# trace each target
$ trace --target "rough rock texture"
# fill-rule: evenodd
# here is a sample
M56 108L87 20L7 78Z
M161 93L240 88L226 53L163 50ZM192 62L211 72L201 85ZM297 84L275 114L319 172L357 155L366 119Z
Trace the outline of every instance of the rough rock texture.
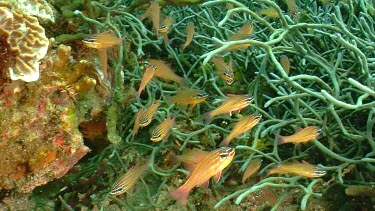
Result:
M75 61L71 56L71 47L62 45L55 50L51 50L46 58L52 58L41 65L41 76L38 81L31 83L20 81L9 81L0 85L0 164L1 168L0 175L0 189L14 189L19 192L30 192L37 186L44 184L56 178L61 177L90 150L83 143L82 135L78 129L78 125L89 118L94 110L100 110L104 100L99 97L95 89L96 85L93 67L85 60Z

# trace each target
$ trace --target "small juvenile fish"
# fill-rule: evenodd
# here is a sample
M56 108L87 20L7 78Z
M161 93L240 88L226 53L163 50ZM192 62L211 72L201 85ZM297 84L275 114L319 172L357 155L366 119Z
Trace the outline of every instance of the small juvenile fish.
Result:
M194 28L194 24L193 22L189 22L187 25L186 30L186 42L182 45L181 46L182 50L183 50L189 45L193 38L195 32Z
M304 176L302 177L316 178L324 176L326 173L326 171L317 166L310 164L306 163L292 162L294 163L280 164L275 166L269 170L268 169L267 175L276 174L290 174Z
M253 30L253 26L250 22L246 22L237 32L236 34L229 36L228 40L226 41L234 41L250 39L252 35ZM234 45L226 49L224 52L234 51L239 49L244 50L245 50L252 45L250 44L241 44L237 45Z
M104 75L104 80L108 80L107 68L107 64L108 60L107 55L107 51L106 49L111 47L115 45L120 45L122 42L122 38L117 38L115 34L112 30L111 30L100 33L91 35L90 35L83 41L85 45L91 48L99 49L98 50L98 56L102 67L103 77Z
M159 99L156 103L153 102L145 111L140 114L139 121L139 126L142 128L148 126L151 122L153 118L153 116L157 109L160 105L161 103Z
M208 152L206 156L202 160L197 163L190 173L190 177L188 179L185 184L180 187L172 192L171 193L172 198L179 201L179 204L186 205L188 196L191 189L192 189L196 186L207 187L209 183L209 179L213 176L217 183L221 176L222 170L228 166L232 160L235 154L234 148L226 147L221 147L221 148Z
M282 55L280 58L280 63L284 70L287 75L289 75L290 69L290 63L288 57L286 55Z
M247 131L251 129L260 121L262 117L261 115L254 114L246 117L243 117L236 123L231 132L220 144L219 146L228 146L230 142L232 139L241 135Z
M159 26L158 31L158 32L162 34L164 41L165 45L167 45L169 40L168 37L168 32L170 29L173 23L173 20L171 16L167 16L161 23L163 23Z
M139 121L141 116L144 112L144 110L143 109L139 109L135 117L133 129L132 133L132 137L131 141L133 141L135 136L138 132L140 125Z
M148 163L141 165L138 164L134 166L127 172L118 179L113 185L111 189L110 194L115 195L120 195L124 193L130 189L138 180L143 172L147 170L148 168Z
M279 14L275 8L271 7L270 7L266 9L261 9L260 12L261 15L265 15L270 18L279 18Z
M169 135L171 129L175 123L174 119L173 119L170 117L169 117L160 124L152 131L150 140L153 142L158 142L164 139L167 139Z
M321 129L317 127L313 126L309 126L299 131L292 135L288 136L282 136L278 134L276 134L276 141L277 145L279 145L287 143L292 143L297 144L307 142L312 140L318 137L318 136L321 132Z
M212 61L214 64L217 74L225 81L227 85L232 85L234 81L233 64L232 58L230 58L230 61L228 65L225 63L222 57L214 57L213 56Z
M160 11L161 5L160 7L158 1L152 1L148 9L140 16L140 19L141 21L147 18L151 18L151 21L153 25L153 29L157 35L158 37L159 29L159 25L160 19L159 21L160 15Z
M288 8L288 14L293 18L298 18L299 13L298 15L299 10L295 0L285 0L286 3Z
M183 87L177 91L176 95L169 97L168 100L171 103L177 103L183 106L187 106L191 105L194 106L206 100L208 96L209 95L205 92L200 90L189 88L187 88Z
M153 65L156 67L155 74L156 76L165 80L170 80L175 82L179 84L183 84L185 80L185 79L175 74L170 67L170 66L163 61L159 60L150 59L147 61L149 65Z
M257 158L252 160L251 161L248 165L245 171L242 179L242 183L243 183L249 178L256 172L258 171L261 166L262 162L262 159Z
M100 49L104 49L109 48L115 45L120 45L122 42L122 38L118 38L112 30L111 30L100 33L89 35L83 41L85 45L91 48Z
M253 30L253 26L250 22L246 22L237 32L236 34L232 35L228 38L228 41L234 41L246 39L251 37Z
M144 72L139 88L137 94L137 95L139 98L142 91L143 91L146 86L151 80L154 76L156 68L156 66L152 65L147 65Z
M223 100L221 105L215 109L209 112L204 113L203 116L205 120L205 123L209 123L213 117L219 115L229 113L230 115L234 111L240 110L250 105L253 100L253 97L248 95L230 95L229 98Z

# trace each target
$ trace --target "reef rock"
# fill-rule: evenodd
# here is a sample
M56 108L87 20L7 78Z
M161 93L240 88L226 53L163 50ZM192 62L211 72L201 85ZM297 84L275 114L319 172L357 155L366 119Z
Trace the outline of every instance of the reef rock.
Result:
M105 100L97 95L96 86L95 71L92 65L85 60L75 61L71 55L71 50L69 46L60 45L57 49L50 50L41 66L41 72L40 79L32 83L28 83L19 80L15 81L7 80L0 84L0 154L0 189L14 189L19 192L25 193L30 192L36 187L62 176L88 152L89 148L84 145L82 135L78 129L80 123L89 119L93 110L101 110Z

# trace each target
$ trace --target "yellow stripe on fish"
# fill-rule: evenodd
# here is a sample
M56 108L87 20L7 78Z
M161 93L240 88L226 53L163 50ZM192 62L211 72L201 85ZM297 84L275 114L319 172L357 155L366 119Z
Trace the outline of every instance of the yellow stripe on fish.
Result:
M214 116L228 113L230 114L230 116L233 111L238 111L250 105L253 100L253 97L248 95L229 95L229 98L223 100L221 105L215 109L211 111L204 114L203 115L204 118L206 123L209 123Z
M234 148L226 147L222 147L212 151L207 154L207 155L203 157L201 161L197 163L190 173L190 176L184 185L183 185L171 193L171 196L181 204L185 206L187 202L187 198L189 194L190 190L196 186L207 186L210 178L215 176L216 182L220 179L222 170L228 166L232 160L235 154Z
M143 172L147 170L148 166L148 163L142 165L138 165L138 164L134 166L127 172L116 181L113 185L111 189L110 194L115 195L120 195L128 191L138 180Z
M162 140L167 138L169 134L170 130L175 123L174 119L173 119L170 117L169 117L160 124L152 131L150 140L153 142L158 142Z
M257 158L252 160L251 161L248 165L245 171L242 179L242 183L243 183L249 178L256 172L258 171L261 166L262 162L262 159Z
M277 145L279 145L287 143L292 143L296 144L303 143L310 141L318 137L318 136L321 132L321 130L319 127L313 126L309 126L299 131L292 135L288 136L282 136L278 134L276 134L276 141Z
M267 171L267 175L276 174L289 174L303 176L303 177L316 178L324 176L326 173L326 171L319 167L311 164L305 163L293 162L295 163L280 164L275 166L269 170Z
M247 131L251 129L260 121L262 117L261 115L254 114L246 117L243 117L237 122L233 128L233 129L229 135L221 142L219 146L228 146L229 144L232 139L241 135Z

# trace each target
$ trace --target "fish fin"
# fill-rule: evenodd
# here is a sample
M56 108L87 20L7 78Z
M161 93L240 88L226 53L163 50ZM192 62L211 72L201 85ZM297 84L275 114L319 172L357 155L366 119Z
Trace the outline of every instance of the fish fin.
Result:
M187 198L189 194L189 190L185 188L183 187L185 186L182 186L172 192L170 194L171 197L179 202L181 205L186 206L187 202Z
M229 145L230 139L224 139L219 145L219 147L227 147Z
M275 134L275 143L278 145L284 144L285 143L284 138L284 137L280 135L275 133L274 136Z
M190 176L190 174L195 167L197 165L193 162L185 162L182 164L184 168L188 171L189 171L189 175L187 176Z
M202 188L207 189L209 185L209 178L208 180L198 185L198 186Z
M216 183L220 180L222 172L223 171L220 171L215 175L213 177Z
M203 114L203 118L204 118L206 124L210 123L212 119L211 112L207 112Z
M181 44L180 47L182 51L188 46L185 44Z

